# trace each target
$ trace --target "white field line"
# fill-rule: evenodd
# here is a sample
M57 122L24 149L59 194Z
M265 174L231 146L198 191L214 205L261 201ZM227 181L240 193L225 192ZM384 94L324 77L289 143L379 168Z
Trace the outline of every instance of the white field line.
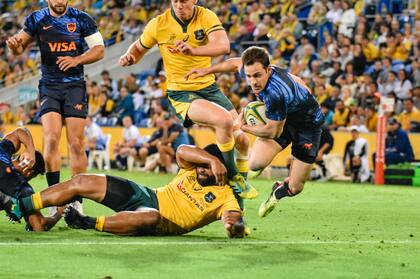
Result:
M420 245L420 241L412 240L367 240L345 241L314 241L258 241L254 240L250 241L240 241L242 240L234 241L169 241L121 241L123 242L115 241L101 241L93 242L95 241L57 242L54 241L50 242L18 242L20 241L12 242L0 242L0 247L15 246L84 246L99 245L110 246L114 245L137 246L208 246L221 245L238 246L261 245L336 245L378 245L385 244L411 245L413 244Z

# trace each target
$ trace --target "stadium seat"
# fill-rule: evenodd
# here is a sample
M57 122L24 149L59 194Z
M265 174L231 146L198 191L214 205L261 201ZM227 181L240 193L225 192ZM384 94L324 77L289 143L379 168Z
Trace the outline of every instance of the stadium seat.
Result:
M104 162L105 162L105 170L109 170L111 169L110 164L110 159L109 155L110 151L110 144L112 136L111 134L107 134L106 137L106 141L105 150L94 150L90 152L88 160L88 169L92 168L93 164L94 160L95 161L98 169L102 170Z

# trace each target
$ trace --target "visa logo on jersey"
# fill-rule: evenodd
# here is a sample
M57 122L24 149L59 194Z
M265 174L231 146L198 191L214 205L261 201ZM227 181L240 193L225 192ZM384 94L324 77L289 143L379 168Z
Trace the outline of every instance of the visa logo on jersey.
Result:
M49 42L48 44L51 52L59 52L72 51L77 49L76 47L76 43L74 42Z

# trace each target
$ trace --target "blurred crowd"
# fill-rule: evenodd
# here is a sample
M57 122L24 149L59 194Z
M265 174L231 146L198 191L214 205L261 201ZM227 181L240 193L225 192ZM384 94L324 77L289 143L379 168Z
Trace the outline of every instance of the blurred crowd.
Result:
M420 132L420 26L419 1L376 0L336 1L283 0L259 1L232 0L228 1L209 0L199 2L217 14L228 34L231 42L231 54L215 59L215 63L230 57L238 57L243 50L252 45L264 46L270 53L272 64L286 69L305 80L318 100L326 117L326 126L331 130L350 130L356 127L359 132L376 132L378 110L381 98L394 98L394 117L404 131ZM155 70L142 73L133 73L119 80L114 80L108 71L103 71L99 83L87 78L87 90L89 98L89 114L99 126L123 125L125 117L129 116L132 125L139 127L158 127L167 118L168 104L166 97L166 76L160 60ZM169 1L113 0L82 1L74 0L71 5L87 11L96 19L101 32L108 44L119 42L125 36L137 36L149 19L169 7ZM19 81L19 73L28 71L36 72L37 58L36 52L32 50L17 58L5 52L4 39L19 29L24 15L37 8L38 1L20 0L11 5L1 7L5 13L0 20L1 35L0 42L0 79L4 86ZM217 75L217 84L238 110L255 99L245 81L240 79L237 73ZM38 121L35 102L26 109L27 117L12 116L6 105L3 111L3 122L19 121L34 123ZM134 156L141 157L138 149ZM177 122L172 116L171 121ZM130 154L125 151L121 154Z

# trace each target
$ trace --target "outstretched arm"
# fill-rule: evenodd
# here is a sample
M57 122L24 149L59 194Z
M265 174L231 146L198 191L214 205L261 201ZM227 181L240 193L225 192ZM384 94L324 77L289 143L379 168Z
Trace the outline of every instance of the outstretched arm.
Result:
M243 238L245 233L245 227L243 221L241 212L237 211L225 211L222 216L222 221L227 232L229 238Z
M195 146L189 145L182 145L178 147L176 154L176 158L178 165L182 168L186 169L191 168L197 165L207 165L211 167L212 171L215 176L217 184L221 186L225 185L225 180L227 173L226 167L219 161L219 159L205 151Z
M236 72L240 70L242 66L242 62L241 58L237 57L238 58L232 58L225 61L221 63L215 64L208 68L194 69L190 71L185 75L185 79L187 80L191 77L192 79L204 76L210 74L218 73L231 72Z
M138 40L131 44L126 53L121 56L119 60L119 64L124 67L132 65L138 63L148 50L141 45L140 40Z

